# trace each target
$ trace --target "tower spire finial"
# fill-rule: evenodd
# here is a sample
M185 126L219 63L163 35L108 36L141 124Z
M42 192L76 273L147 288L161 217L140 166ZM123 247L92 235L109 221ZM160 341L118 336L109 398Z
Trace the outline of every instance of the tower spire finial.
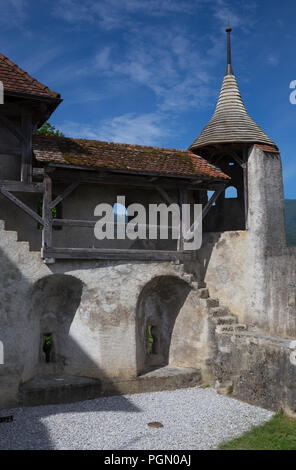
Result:
M228 27L226 28L227 38L227 64L226 75L234 75L231 62L231 34L232 30L230 26L230 20L228 17Z

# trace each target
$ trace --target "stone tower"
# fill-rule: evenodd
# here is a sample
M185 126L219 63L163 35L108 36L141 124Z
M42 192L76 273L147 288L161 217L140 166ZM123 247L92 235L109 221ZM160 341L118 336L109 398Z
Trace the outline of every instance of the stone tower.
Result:
M217 233L216 237L212 238L212 243L220 238L227 237L227 233L236 232L239 239L229 252L222 250L220 262L223 266L223 275L226 280L220 288L217 272L218 255L216 246L207 262L206 281L216 295L224 300L232 310L238 312L242 321L249 321L259 326L266 326L268 321L267 306L271 304L272 291L268 291L268 254L286 247L285 232L284 205L281 158L277 146L249 115L243 102L231 62L231 28L227 27L227 67L216 109L212 118L189 148L192 151L218 166L231 177L230 185L238 192L227 198L227 190L220 196L205 222L204 253L210 251L206 244L210 234Z

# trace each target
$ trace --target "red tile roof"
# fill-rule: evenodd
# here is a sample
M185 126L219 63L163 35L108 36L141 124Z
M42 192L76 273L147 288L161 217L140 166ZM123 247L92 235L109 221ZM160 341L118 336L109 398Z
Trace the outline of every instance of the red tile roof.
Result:
M2 54L0 54L0 79L4 86L4 91L18 92L33 95L38 95L46 97L55 98L60 98L60 94L57 93L51 90L46 86L42 84L32 77L26 72L19 67Z
M141 173L174 176L193 177L200 177L204 179L212 179L227 180L231 178L225 174L218 168L210 164L205 159L186 150L179 150L153 147L86 140L82 139L64 138L53 136L45 136L33 135L33 152L37 161L43 164L49 163L106 169L136 173Z
M279 153L279 151L277 147L270 146L266 145L262 145L256 144L256 147L260 148L263 152L270 153Z

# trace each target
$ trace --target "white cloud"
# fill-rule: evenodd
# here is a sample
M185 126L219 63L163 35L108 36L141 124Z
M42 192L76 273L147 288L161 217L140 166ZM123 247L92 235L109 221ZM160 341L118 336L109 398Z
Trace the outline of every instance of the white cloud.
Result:
M84 22L93 23L98 23L104 28L108 30L115 28L124 28L128 25L133 26L133 21L130 14L142 14L145 16L159 17L167 15L171 13L179 13L192 12L200 4L209 0L196 0L192 2L192 0L124 0L125 1L117 0L84 0L82 3L81 0L60 0L53 10L54 14L59 18L61 18L71 23L79 23Z
M1 3L0 21L1 29L20 28L22 27L27 17L26 11L27 5L26 0L5 0L5 2L2 0Z
M163 145L163 143L170 132L170 127L164 116L158 113L154 113L139 115L133 113L130 113L101 121L95 125L83 124L75 122L69 121L57 124L57 126L66 136L79 138L84 138L96 140L144 145Z
M267 60L268 64L275 67L275 66L279 65L280 60L278 59L280 58L274 55L269 55L267 58Z
M22 64L23 68L30 71L30 74L34 74L40 70L46 65L56 58L61 52L62 48L58 46L56 47L46 47L46 45L42 51L36 54L32 54L31 52L29 59L25 60Z
M226 39L224 30L229 16L233 26L247 27L254 13L252 1L246 6L239 1L217 0L133 0L120 1L116 0L85 0L83 3L77 0L61 0L55 8L55 14L73 24L80 26L84 22L106 29L124 28L120 44L106 40L93 56L78 64L71 64L74 73L63 73L64 79L77 79L81 76L105 77L108 91L113 97L120 94L129 93L131 89L145 87L155 99L149 103L148 112L144 109L138 114L128 113L91 125L70 122L62 124L65 134L85 138L156 145L163 145L166 137L172 130L172 122L175 117L191 109L214 108L220 84L213 70L221 59L226 57ZM175 13L181 14L196 13L200 5L206 6L205 12L212 15L218 33L198 34L194 35L185 27L180 29L180 24L173 21ZM151 17L159 17L165 15L166 21L152 23Z
M95 57L94 62L96 67L101 70L106 70L111 67L110 58L110 54L111 48L106 46L107 47L105 47L99 51Z

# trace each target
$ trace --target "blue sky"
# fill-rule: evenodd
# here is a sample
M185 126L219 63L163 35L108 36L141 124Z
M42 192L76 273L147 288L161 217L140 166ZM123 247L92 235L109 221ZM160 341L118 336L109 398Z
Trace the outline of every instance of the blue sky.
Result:
M210 119L214 110L225 71L226 57L226 35L224 31L229 16L233 29L233 66L248 112L278 145L282 154L286 198L296 198L296 106L289 103L290 81L296 80L295 23L296 5L293 0L260 0L256 1L226 0L0 0L0 51L50 88L61 93L64 101L49 121L69 136L179 148L187 148Z

